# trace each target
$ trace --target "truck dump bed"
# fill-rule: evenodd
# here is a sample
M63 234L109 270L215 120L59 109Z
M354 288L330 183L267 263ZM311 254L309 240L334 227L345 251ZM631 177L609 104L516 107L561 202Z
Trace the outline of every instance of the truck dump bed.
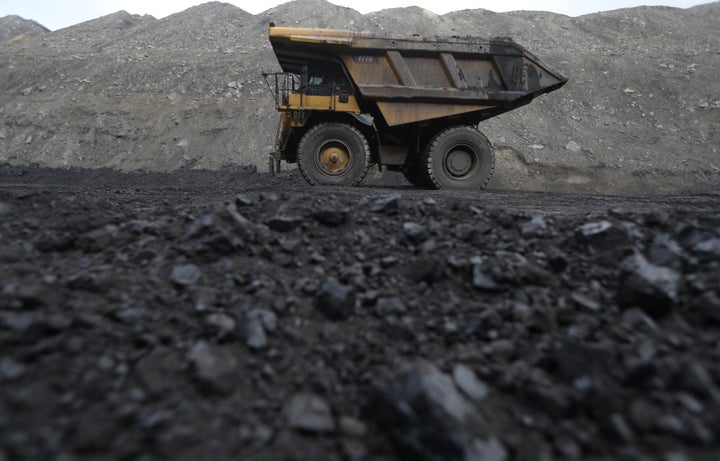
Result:
M367 110L381 116L388 127L404 125L460 115L477 123L488 118L529 103L535 97L558 89L568 81L566 77L544 65L538 58L510 39L481 40L476 38L407 36L322 29L306 29L270 26L269 37L275 53L284 72L301 73L302 67L309 59L341 63L343 71L357 94L360 106L376 105L377 110Z

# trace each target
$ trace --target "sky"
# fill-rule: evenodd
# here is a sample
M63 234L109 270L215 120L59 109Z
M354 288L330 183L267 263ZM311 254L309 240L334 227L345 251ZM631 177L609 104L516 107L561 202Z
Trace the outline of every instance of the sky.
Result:
M158 19L205 2L194 0L5 0L0 0L0 16L15 15L34 20L50 29L55 30L119 11L124 10L132 14L150 14ZM614 0L586 0L582 2L555 0L492 0L488 1L466 0L365 0L361 1L331 0L334 4L350 7L364 14L370 12L392 7L419 6L440 15L457 10L482 8L498 12L525 10L547 11L574 16L603 11L643 5L661 5L685 8L710 1L676 0L652 1ZM254 15L285 2L276 0L224 0Z

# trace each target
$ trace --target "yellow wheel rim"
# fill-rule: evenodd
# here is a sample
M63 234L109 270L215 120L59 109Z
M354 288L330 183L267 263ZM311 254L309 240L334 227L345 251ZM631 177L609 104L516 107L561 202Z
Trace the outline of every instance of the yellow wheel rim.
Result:
M325 143L320 149L318 155L319 164L325 171L331 174L339 174L346 170L350 162L350 152L346 145L338 141L331 141Z

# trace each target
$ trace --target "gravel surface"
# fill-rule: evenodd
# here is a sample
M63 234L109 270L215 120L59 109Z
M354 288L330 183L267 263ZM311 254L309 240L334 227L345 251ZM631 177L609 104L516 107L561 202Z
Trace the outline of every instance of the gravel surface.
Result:
M311 188L293 171L276 178L247 169L124 174L105 170L56 170L2 165L0 173L0 460L199 460L534 460L559 459L716 460L720 455L720 343L720 197L711 195L620 197L490 191L480 193L428 192L405 187Z

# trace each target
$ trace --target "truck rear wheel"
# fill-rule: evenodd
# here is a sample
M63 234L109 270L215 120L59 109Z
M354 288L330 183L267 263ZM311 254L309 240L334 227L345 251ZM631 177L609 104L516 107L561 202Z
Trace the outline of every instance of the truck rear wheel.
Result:
M444 130L435 136L429 144L423 157L432 185L436 188L475 189L483 189L489 181L494 171L495 160L493 148L487 138L472 126L456 126Z
M433 185L428 175L427 169L424 164L415 163L409 166L407 166L403 169L403 173L406 179L413 185L417 187L428 188L432 187Z
M298 165L303 176L312 185L357 185L363 180L369 168L370 156L370 148L366 138L356 127L342 123L322 123L309 130L302 138L298 147Z

